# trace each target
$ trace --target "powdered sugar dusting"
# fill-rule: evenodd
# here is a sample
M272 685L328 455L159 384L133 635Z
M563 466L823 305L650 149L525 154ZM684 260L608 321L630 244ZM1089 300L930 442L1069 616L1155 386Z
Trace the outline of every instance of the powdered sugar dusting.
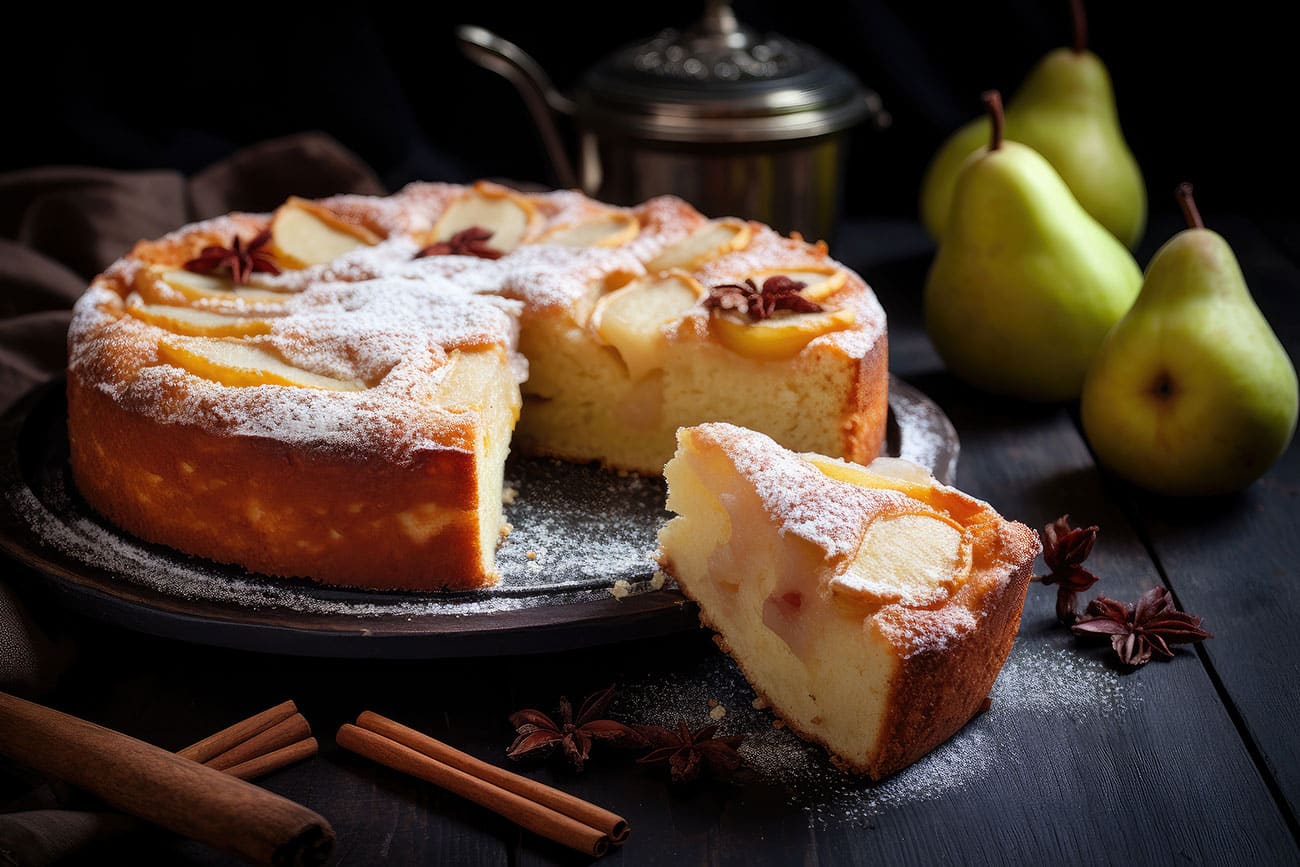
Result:
M1098 659L1080 652L1066 634L1022 631L991 693L991 706L943 744L911 766L878 783L839 770L830 761L824 749L804 741L784 728L768 710L753 707L757 699L732 660L716 652L669 672L632 673L620 688L620 699L614 708L618 719L674 726L679 718L698 726L709 720L710 701L719 702L729 710L720 723L720 735L745 735L740 751L752 773L744 785L767 790L807 815L811 827L861 823L905 805L960 795L961 790L981 786L1034 752L1054 748L1046 739L1025 740L1025 731L1051 732L1105 718L1122 718L1141 697L1134 696L1130 681L1109 669Z
M328 263L297 270L285 270L277 274L256 274L251 285L282 291L301 292L316 284L322 284L368 280L393 274L409 263L421 247L413 238L403 235L395 235L374 246L365 246L351 251Z
M800 456L781 447L765 434L725 423L709 423L694 429L697 441L715 444L724 449L741 475L751 482L764 506L780 524L780 532L793 534L823 548L828 558L852 555L861 540L862 516L905 505L910 499L900 492L880 489L867 489L830 478Z

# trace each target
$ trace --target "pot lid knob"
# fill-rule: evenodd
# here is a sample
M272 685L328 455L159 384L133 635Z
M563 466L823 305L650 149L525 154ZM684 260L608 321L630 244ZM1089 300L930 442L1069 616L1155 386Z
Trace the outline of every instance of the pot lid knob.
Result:
M622 48L587 72L578 95L579 116L587 126L654 141L748 143L806 138L830 134L873 116L879 126L885 117L877 95L867 89L846 69L804 43L775 34L760 34L738 22L728 0L707 0L704 16L686 31L665 30L648 40Z
M728 0L708 0L705 13L697 24L685 32L667 29L633 50L630 63L636 70L670 79L697 81L724 81L768 79L797 73L806 66L797 45L774 35L762 38L754 31L738 22Z

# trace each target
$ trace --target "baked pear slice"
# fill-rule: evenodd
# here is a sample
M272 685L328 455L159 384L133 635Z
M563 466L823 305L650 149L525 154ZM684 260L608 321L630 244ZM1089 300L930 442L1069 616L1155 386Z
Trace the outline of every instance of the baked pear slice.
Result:
M700 284L687 274L678 272L639 279L601 297L593 310L590 326L601 340L618 351L633 381L640 379L653 370L662 369L669 346L669 329L697 305L706 293Z
M209 337L244 337L269 333L273 324L267 319L226 314L188 307L140 303L127 305L127 313L140 320L180 335Z
M614 247L627 243L635 238L640 230L640 224L635 215L627 212L611 212L580 223L556 227L541 238L538 242L577 247Z
M265 349L242 340L227 338L178 337L159 340L158 353L160 361L183 369L197 376L231 387L274 385L337 391L361 391L367 387L365 383L320 375L292 365Z
M666 246L644 266L649 274L655 274L675 269L691 270L704 262L730 252L743 249L748 245L753 232L747 222L733 218L725 218L705 223L688 236Z
M822 335L851 328L857 319L851 309L845 309L807 313L779 310L767 319L753 321L746 315L729 310L715 310L711 320L714 333L723 345L737 353L756 360L781 360L794 357L813 340Z
M485 243L492 249L504 253L510 252L522 242L534 219L536 210L533 204L522 196L486 185L477 185L453 201L438 219L430 235L431 243L447 242L462 231L473 228L483 229L490 233Z
M273 251L277 264L287 268L299 269L330 262L356 249L377 244L380 239L366 228L344 221L318 204L292 196L274 212L270 225Z

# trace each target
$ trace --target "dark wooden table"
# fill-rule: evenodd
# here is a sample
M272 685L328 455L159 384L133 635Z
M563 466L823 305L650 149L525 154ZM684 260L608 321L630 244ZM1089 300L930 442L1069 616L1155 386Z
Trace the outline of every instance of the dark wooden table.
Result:
M603 859L608 864L1129 863L1295 863L1299 861L1300 717L1300 521L1300 451L1294 445L1270 474L1239 496L1183 503L1142 494L1098 470L1071 407L1032 407L986 398L948 377L920 327L920 297L930 246L914 224L875 222L847 225L833 251L874 284L890 316L891 368L942 404L963 438L958 484L1012 517L1038 527L1065 512L1102 528L1092 567L1104 577L1095 590L1125 600L1163 582L1217 637L1129 674L1106 665L1106 651L1077 643L1053 623L1053 591L1031 586L1016 651L994 694L994 704L921 768L877 787L837 779L833 796L794 794L768 782L673 789L656 771L610 756L596 759L581 776L547 764L527 771L624 814L635 829L628 845ZM265 786L314 808L331 820L339 836L334 863L579 864L587 860L524 833L488 812L334 749L330 733L365 708L385 713L499 764L512 734L505 717L520 706L552 708L559 694L579 696L609 683L669 684L664 700L681 705L694 677L726 675L726 664L702 633L533 657L396 663L301 659L205 648L118 631L64 613L35 593L37 612L73 638L80 656L48 701L62 709L174 749L244 716L292 696L322 737L322 755L265 779ZM1210 216L1237 251L1256 298L1294 359L1300 357L1300 323L1293 300L1300 287L1300 232L1293 226ZM96 854L200 864L227 863L220 853L162 835L146 835ZM1171 215L1155 220L1140 262L1179 227ZM724 727L757 714L744 706L724 720ZM732 682L730 701L744 700L744 686Z

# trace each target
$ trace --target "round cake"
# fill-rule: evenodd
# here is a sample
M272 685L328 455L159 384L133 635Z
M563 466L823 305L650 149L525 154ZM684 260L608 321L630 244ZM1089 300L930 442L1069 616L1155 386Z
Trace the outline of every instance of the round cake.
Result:
M417 183L388 198L342 196L316 201L291 199L270 215L231 214L140 244L97 278L77 304L69 336L68 421L74 479L87 502L120 528L149 541L260 572L352 587L395 589L467 589L496 581L493 557L502 529L502 476L509 448L657 475L674 452L677 428L717 420L759 430L789 448L866 462L878 455L888 410L885 316L863 279L830 258L826 248L737 218L708 219L677 198L661 197L630 209L610 206L573 192L522 193L484 182L471 186Z

